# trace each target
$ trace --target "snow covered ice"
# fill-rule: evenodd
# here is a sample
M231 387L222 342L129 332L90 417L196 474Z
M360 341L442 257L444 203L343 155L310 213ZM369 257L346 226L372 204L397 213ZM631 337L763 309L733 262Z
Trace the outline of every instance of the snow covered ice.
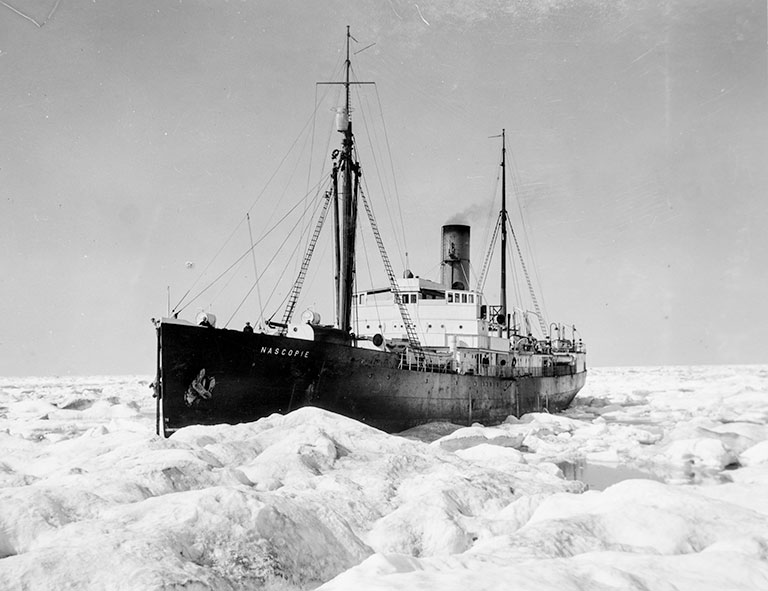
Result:
M562 415L533 414L493 427L432 424L393 436L319 409L307 408L244 425L184 428L165 441L154 434L154 403L147 379L136 377L54 378L0 378L0 589L319 589L339 591L366 589L697 590L768 590L768 367L762 366L595 369L572 408ZM625 467L647 474L649 478L618 481L600 490L563 478L562 465L583 466Z

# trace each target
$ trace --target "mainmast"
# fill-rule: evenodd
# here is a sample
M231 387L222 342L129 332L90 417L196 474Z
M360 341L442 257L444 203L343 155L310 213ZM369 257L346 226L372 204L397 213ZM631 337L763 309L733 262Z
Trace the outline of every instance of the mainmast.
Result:
M500 217L501 229L501 255L500 259L501 265L501 274L500 299L501 309L500 314L503 319L502 325L506 325L507 329L507 337L509 337L510 330L507 313L506 273L507 228L506 191L506 181L505 162L506 158L505 129L502 129L502 160L501 164L502 172L502 201Z

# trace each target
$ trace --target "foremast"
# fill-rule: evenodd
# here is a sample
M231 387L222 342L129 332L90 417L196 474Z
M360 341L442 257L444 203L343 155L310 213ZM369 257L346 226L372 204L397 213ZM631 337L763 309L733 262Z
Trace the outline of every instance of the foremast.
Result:
M352 325L352 297L354 288L357 211L360 168L354 154L354 140L352 129L350 95L350 71L351 67L350 54L350 29L347 25L344 91L344 105L337 119L339 123L337 130L343 134L342 147L333 169L334 209L337 215L335 227L337 233L336 240L336 320L338 328L345 332L350 332Z
M345 70L344 81L340 83L328 82L322 84L344 84L344 105L337 113L337 131L343 134L341 150L333 152L332 195L334 216L335 248L336 326L345 333L352 333L352 305L355 277L355 256L359 197L362 197L390 282L392 291L401 314L409 343L413 351L421 349L414 325L403 302L396 279L381 239L370 205L360 190L361 167L355 156L354 136L352 131L350 90L352 85L375 84L371 82L351 81L350 40L354 40L347 25Z

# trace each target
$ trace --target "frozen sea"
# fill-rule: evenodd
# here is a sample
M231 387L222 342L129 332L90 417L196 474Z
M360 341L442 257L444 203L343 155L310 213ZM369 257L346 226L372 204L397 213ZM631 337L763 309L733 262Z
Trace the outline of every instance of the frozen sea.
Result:
M533 414L493 427L434 424L391 436L346 418L310 407L243 425L185 428L165 441L154 434L154 403L148 377L0 378L0 586L2 590L116 589L149 590L311 589L334 590L658 590L768 590L768 365L594 369L572 408L562 415Z

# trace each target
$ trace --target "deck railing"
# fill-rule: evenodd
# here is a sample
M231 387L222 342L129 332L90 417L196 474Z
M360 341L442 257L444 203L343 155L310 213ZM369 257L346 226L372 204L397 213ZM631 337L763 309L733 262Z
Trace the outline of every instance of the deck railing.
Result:
M550 377L572 375L576 373L576 364L550 364L546 366L529 368L504 365L477 364L468 362L464 363L458 363L448 354L433 353L405 348L400 354L399 369L403 369L433 373L444 373L472 375L505 378L536 377Z

